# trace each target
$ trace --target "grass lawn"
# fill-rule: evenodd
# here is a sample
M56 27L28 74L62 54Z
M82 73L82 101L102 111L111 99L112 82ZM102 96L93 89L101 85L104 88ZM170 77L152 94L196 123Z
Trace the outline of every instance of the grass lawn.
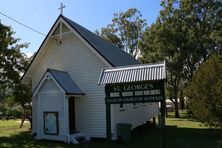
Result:
M180 111L180 118L174 118L174 112L170 112L168 115L167 119L166 120L166 125L171 126L176 126L178 128L185 128L200 129L208 129L208 127L203 124L200 122L199 122L195 119L194 119L187 114L186 109L185 111L181 112L183 111Z
M48 147L64 147L87 148L107 148L105 147L115 148L161 148L161 144L160 138L161 134L161 130L157 128L151 127L141 127L132 133L133 135L130 144L126 144L120 143L115 142L108 146L105 141L94 141L90 144L70 145L60 142L42 140L40 141L32 139L29 129L29 125L27 122L20 130L19 128L20 122L13 120L6 121L0 120L0 147L34 147L41 148ZM186 113L181 113L181 118L177 119L172 117L172 113L171 112L166 120L167 127L166 128L166 132L167 148L222 148L222 141L220 141L221 137L221 130L217 129L210 129L198 122L193 119L188 117Z

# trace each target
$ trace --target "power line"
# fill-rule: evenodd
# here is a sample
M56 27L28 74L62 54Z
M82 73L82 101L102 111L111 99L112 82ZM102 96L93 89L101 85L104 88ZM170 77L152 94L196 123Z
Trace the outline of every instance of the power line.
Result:
M6 17L19 24L31 30L44 36L47 36L45 34L30 27L16 20L1 12L0 13L0 14Z

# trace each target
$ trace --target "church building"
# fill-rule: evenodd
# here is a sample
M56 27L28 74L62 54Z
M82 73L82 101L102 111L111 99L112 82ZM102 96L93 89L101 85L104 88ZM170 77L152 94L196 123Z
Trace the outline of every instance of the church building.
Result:
M32 90L32 112L33 126L32 132L36 139L42 139L57 140L67 142L78 143L75 138L76 133L83 135L88 139L91 137L100 138L106 138L106 120L105 89L105 85L99 85L99 79L104 69L116 69L126 70L130 67L138 72L143 73L148 66L140 65L139 62L127 53L83 27L63 15L59 15L34 57L27 70L22 77L22 83L31 86ZM132 124L132 129L142 124L158 114L159 110L158 103L153 103L119 104L111 104L111 125L112 139L117 139L117 124L122 123L127 123ZM107 81L112 81L116 76L111 74L107 74ZM125 78L136 79L136 75L124 75ZM121 80L122 74L117 77ZM141 79L145 76L144 74Z

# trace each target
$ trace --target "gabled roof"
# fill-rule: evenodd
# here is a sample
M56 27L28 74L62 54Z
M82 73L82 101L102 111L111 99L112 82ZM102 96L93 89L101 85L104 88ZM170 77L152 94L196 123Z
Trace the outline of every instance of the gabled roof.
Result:
M36 87L33 92L33 94L40 89L42 84L43 84L44 80L44 78L48 72L49 72L56 82L64 91L66 95L84 95L84 94L72 79L67 72L51 69L47 69L47 70L40 81Z
M113 68L102 70L100 78L98 84L104 84L123 83L132 82L145 81L149 81L162 80L166 79L166 69L165 62L160 63L152 64L135 65Z
M83 27L69 19L63 16L61 16L63 19L67 21L69 25L85 39L92 47L114 67L119 66L124 66L128 65L139 64L139 62L132 56L114 45L108 41L105 40L99 36L95 34Z
M63 89L67 95L84 95L84 94L75 83L72 79L67 72L51 69L46 70L49 71L54 78L57 82Z
M52 27L48 33L46 37L42 43L40 47L34 56L34 57L23 75L21 79L23 84L24 83L26 83L22 80L24 80L24 76L25 77L31 73L29 70L32 66L34 62L39 55L47 41L49 40L52 34L53 28L55 28L59 21L63 20L85 40L99 55L113 67L119 66L123 66L130 65L139 64L139 62L134 58L130 55L124 51L120 49L114 45L98 36L90 31L62 15L59 15Z

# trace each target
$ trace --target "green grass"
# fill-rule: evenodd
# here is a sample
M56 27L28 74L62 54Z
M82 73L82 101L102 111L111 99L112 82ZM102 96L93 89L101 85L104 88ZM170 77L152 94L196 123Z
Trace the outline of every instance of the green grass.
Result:
M150 126L142 126L138 128L132 134L132 138L130 144L126 144L115 142L109 145L104 141L94 141L90 144L70 145L61 142L41 140L42 141L34 140L31 136L29 128L29 124L27 122L20 130L19 127L20 123L14 120L4 121L0 120L0 147L35 147L39 148L52 147L63 147L86 148L107 148L105 147L114 148L144 148L148 147L153 148L161 148L161 139L160 141L161 133L161 129ZM167 148L222 148L221 133L221 129L211 129L205 126L199 122L187 116L186 112L181 112L181 118L178 119L174 118L171 112L166 120L167 125L166 132Z
M28 131L30 126L29 125L27 122L24 123L23 128L20 129L19 127L21 122L19 121L21 120L7 120L9 121L4 120L0 120L0 137L10 137L14 135L17 135L23 132L27 132Z
M168 115L167 121L166 119L166 124L170 126L177 126L179 128L189 128L200 129L204 129L209 128L209 127L198 121L187 114L186 110L182 111L184 112L180 111L180 118L174 118L174 113L172 112L171 111Z
M174 147L176 147L176 145L180 145L180 148L222 148L221 137L221 129L211 128L200 122L188 115L186 111L182 112L180 110L180 118L174 118L174 113L172 113L172 112L168 114L168 118L166 120L167 130L166 128L167 134L167 140L168 146L169 148Z

